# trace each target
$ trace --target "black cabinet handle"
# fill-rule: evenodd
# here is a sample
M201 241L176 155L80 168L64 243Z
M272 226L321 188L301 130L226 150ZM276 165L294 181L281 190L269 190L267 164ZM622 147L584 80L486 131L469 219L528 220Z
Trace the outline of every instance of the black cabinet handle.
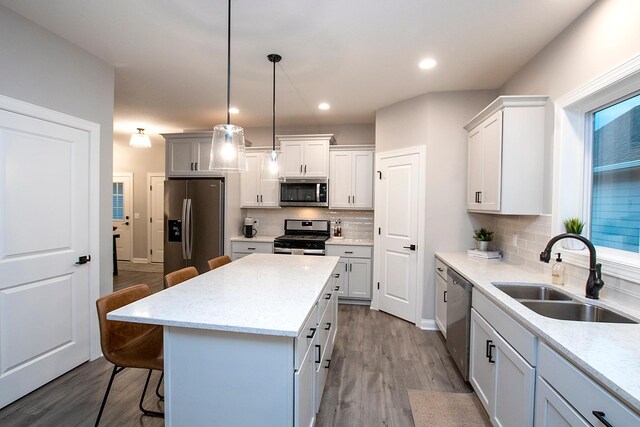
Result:
M443 268L438 267L437 269L439 272L443 272L444 271Z
M251 250L256 250L256 248L254 247L249 247L246 249Z
M302 173L303 169L302 163L300 166L300 173Z
M340 286L338 284L336 287L335 285L334 291L339 291L340 290Z
M340 274L339 273L335 273L333 277L335 278L339 278L340 276Z
M349 270L351 273L352 269L353 264L349 263Z
M198 168L198 162L195 162L194 170L195 169L197 172Z
M317 353L315 363L320 363L321 361L321 345L317 344L316 343L315 348L317 351L318 349Z
M490 358L490 345L492 344L492 340L486 340L486 346L485 353L485 357Z
M353 251L344 251L345 254L353 254Z
M613 427L613 425L608 422L605 418L605 413L601 411L592 411L592 414L606 427Z
M190 170L192 170L193 172L194 168L194 164L192 161L190 164Z
M325 299L325 300L329 300L331 298L331 294L329 293L330 294L326 294Z
M256 195L256 202L259 202L259 195Z
M348 202L350 205L351 201L351 196L348 196Z
M445 302L446 304L447 300L447 291L444 291L443 296L443 302Z
M489 363L495 363L495 361L496 360L492 359L493 355L493 350L496 346L494 344L490 344L489 346L489 350L488 355Z
M381 171L377 171L378 176L379 174L379 179L382 179L382 172Z
M482 203L482 192L477 192L479 193L478 202L481 203Z
M327 363L325 367L323 368L329 369L330 367L331 359L327 359Z
M311 334L306 336L308 337L307 338L311 339L315 336L316 330L316 328L310 328Z
M330 330L331 328L331 322L327 322L327 327L326 325L325 330Z
M306 175L307 170L307 166L305 163L304 168L304 172Z

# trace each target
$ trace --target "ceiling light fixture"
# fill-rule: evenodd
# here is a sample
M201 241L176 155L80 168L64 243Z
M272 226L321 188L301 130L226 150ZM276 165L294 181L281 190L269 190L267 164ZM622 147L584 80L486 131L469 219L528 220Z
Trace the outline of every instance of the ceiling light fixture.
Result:
M321 110L326 110L330 109L330 105L327 103L323 103L325 102L318 104L318 108Z
M144 128L137 128L138 133L132 133L129 144L130 146L138 148L151 148L151 143L150 139L148 135L144 134Z
M430 69L435 67L437 63L438 62L434 59L432 58L428 58L423 60L419 63L419 67L422 69Z
M231 0L228 0L227 55L227 123L214 126L211 148L210 162L209 169L221 172L238 172L246 170L246 165L244 132L242 127L230 124L230 88L231 60Z
M284 172L281 163L281 152L277 150L275 145L276 105L276 63L280 62L282 58L279 54L269 54L267 57L269 61L273 63L273 82L272 113L272 150L265 158L262 167L262 180L279 181L284 180Z

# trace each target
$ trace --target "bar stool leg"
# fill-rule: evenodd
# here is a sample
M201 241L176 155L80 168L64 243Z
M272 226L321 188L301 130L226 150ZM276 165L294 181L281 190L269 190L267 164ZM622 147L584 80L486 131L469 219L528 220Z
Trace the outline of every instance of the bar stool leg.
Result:
M104 396L102 402L99 412L98 416L95 423L95 427L98 427L101 417L109 395L112 384L116 374L120 372L124 369L123 367L119 367L114 365L114 367Z
M144 415L156 417L160 417L164 418L164 413L148 410L143 407L143 403L146 393L152 372L152 369L149 369L149 371L144 387L139 404L140 411L141 410L144 414Z
M164 395L160 394L160 387L162 383L163 379L164 373L162 372L156 388L156 394L158 398L162 400L164 399Z

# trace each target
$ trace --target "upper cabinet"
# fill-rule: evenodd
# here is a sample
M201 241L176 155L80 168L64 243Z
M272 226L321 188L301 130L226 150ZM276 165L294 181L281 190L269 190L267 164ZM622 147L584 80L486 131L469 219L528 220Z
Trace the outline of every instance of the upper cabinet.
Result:
M503 96L498 98L469 122L465 127L468 132L468 180L467 209L471 211L513 215L538 215L543 213L545 107L548 97L544 96Z
M345 149L335 147L330 150L329 207L333 209L373 209L373 177L374 152L372 147Z
M284 172L285 178L328 178L329 172L329 145L335 143L333 135L329 134L321 134L317 135L279 135L280 146L284 159Z
M248 170L240 174L241 194L241 208L254 207L266 207L271 208L279 206L278 198L279 190L279 181L262 180L262 165L265 157L269 155L269 152L259 151L252 152L248 151L246 155Z
M210 154L212 138L212 132L203 132L187 134L186 133L168 134L161 134L165 139L165 161L166 165L165 172L168 177L209 176L222 176L219 172L209 171Z

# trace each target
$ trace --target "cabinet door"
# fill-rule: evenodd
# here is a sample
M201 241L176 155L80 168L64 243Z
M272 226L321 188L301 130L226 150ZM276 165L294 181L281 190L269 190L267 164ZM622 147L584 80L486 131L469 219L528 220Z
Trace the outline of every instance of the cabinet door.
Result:
M373 152L369 151L354 151L352 157L352 192L351 197L352 207L362 209L373 209Z
M311 427L315 421L314 394L314 371L313 348L310 347L299 369L294 375L294 397L295 401L294 408L294 412L295 426L304 427Z
M348 259L340 258L334 271L340 275L336 281L336 285L340 287L335 293L339 296L349 296L349 271L348 273L349 264Z
M166 159L167 167L167 174L170 176L182 176L194 174L193 145L193 140L187 139L181 139L177 140L171 140L167 141Z
M447 307L446 303L447 283L440 275L436 274L436 315L435 320L437 325L445 338L446 338L446 313Z
M325 140L326 141L313 141L305 142L303 146L304 148L304 161L303 172L305 177L328 178L329 160L329 141Z
M280 182L271 180L260 180L260 205L263 207L279 207L279 200Z
M482 143L481 126L478 126L469 132L468 141L468 186L467 209L479 209L479 195L482 191L483 150Z
M565 400L545 381L541 377L537 377L536 383L535 400L535 427L586 427L590 426L569 403Z
M470 348L469 371L469 380L488 414L493 418L493 410L495 390L495 380L496 376L495 367L495 349L490 345L495 345L493 337L494 333L492 327L472 308L470 330ZM487 356L492 355L491 359Z
M494 341L495 349L493 353L496 375L494 413L492 419L494 425L506 427L511 426L533 426L535 369L531 366L498 334L494 333Z
M241 194L241 207L255 207L260 205L259 197L260 185L261 162L262 158L261 153L246 153L248 169L246 172L240 174L240 180L241 186L240 190Z
M498 111L481 124L482 129L483 161L483 171L481 203L481 209L491 211L500 211L501 185L502 157L502 111Z
M209 170L209 166L211 155L211 147L212 143L211 139L205 138L199 138L195 143L194 148L195 152L194 163L194 169L202 173L214 174Z
M280 143L284 158L284 173L285 177L303 177L303 169L304 143L296 141L284 141Z
M352 186L352 152L334 151L330 153L330 170L329 193L329 202L330 208L347 208L351 207Z
M359 298L371 298L371 259L358 259L354 258L349 260L349 296Z

